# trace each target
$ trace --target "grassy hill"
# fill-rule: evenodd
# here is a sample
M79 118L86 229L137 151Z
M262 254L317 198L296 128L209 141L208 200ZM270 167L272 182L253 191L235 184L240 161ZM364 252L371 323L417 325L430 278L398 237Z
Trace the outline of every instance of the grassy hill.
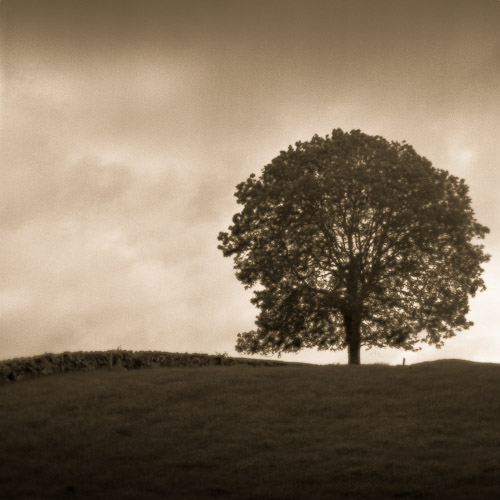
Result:
M409 366L293 366L209 365L194 369L174 367L162 370L99 370L65 373L0 386L0 499L115 499L276 499L499 499L500 492L500 366L463 363L434 363Z
M483 363L474 361L452 358L448 358L444 359L441 359L416 363L411 366L429 366L433 365L440 366L446 366L481 365L495 365L500 366L496 363Z

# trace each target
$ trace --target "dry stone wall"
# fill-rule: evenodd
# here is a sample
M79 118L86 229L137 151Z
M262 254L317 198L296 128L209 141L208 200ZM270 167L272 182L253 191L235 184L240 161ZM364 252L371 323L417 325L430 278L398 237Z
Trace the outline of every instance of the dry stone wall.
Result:
M42 355L26 358L18 358L4 361L0 361L0 384L35 377L65 372L84 371L106 368L118 368L133 369L159 367L197 367L215 365L239 365L264 366L282 366L290 363L271 360L264 360L241 358L234 358L223 355L193 354L185 353L172 353L156 351L135 351L115 350L111 351L85 352L67 352L60 354L47 353Z

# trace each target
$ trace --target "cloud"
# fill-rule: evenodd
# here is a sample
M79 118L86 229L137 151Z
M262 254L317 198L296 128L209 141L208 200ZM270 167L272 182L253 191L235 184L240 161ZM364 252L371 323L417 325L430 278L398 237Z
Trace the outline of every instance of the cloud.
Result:
M207 246L216 248L215 232L191 221L187 231L183 210L189 206L190 196L184 197L177 185L177 197L172 196L171 190L176 188L167 182L145 176L139 177L131 168L101 163L97 158L87 158L69 168L54 169L54 178L33 181L33 187L29 194L29 211L23 208L26 198L17 197L20 206L11 206L8 213L17 213L16 224L3 224L1 232L0 269L2 276L0 292L4 300L0 323L2 352L15 354L21 350L71 349L82 345L91 348L112 348L119 344L137 347L158 348L162 343L174 350L189 350L193 336L207 332L207 324L215 308L217 278L206 261L204 250ZM23 338L23 346L14 340ZM61 180L61 170L67 175Z
M398 4L317 2L316 7L304 2L237 4L233 2L119 2L120 8L113 2L41 2L3 0L1 7L6 15L2 32L2 108L0 208L0 351L7 356L68 349L143 348L176 350L225 351L234 345L235 333L253 328L255 311L249 303L250 294L235 280L232 263L217 251L216 233L227 228L237 207L233 197L235 185L260 169L288 145L340 127L407 141L436 165L466 178L479 221L495 228L499 220L497 197L499 155L495 133L499 126L497 93L498 31L491 19L464 2L451 13L446 5L426 10L417 1ZM486 307L494 309L494 290Z
M34 354L47 351L122 348L192 351L194 345L201 351L227 350L227 341L232 345L241 317L252 320L252 310L235 280L228 286L221 270L232 266L218 255L216 236L226 215L219 205L222 193L227 191L227 203L232 203L233 186L228 190L224 169L200 176L196 161L203 156L197 150L191 155L167 148L148 151L139 135L128 151L105 149L99 156L99 145L61 126L57 119L73 113L64 109L64 104L41 95L28 86L5 101L12 113L2 138L2 182L0 186L0 263L2 307L0 311L0 348L3 357ZM94 153L81 156L86 148Z

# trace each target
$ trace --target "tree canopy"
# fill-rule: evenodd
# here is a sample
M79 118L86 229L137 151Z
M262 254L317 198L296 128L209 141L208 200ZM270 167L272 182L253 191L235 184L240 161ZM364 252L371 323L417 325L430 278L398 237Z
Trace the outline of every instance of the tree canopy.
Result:
M466 317L469 310L469 297L484 289L481 264L490 259L479 242L490 230L476 221L465 181L435 167L405 142L392 142L354 130L349 133L337 129L324 138L316 135L308 142L297 142L266 165L258 179L254 174L238 185L235 195L243 210L234 215L229 231L219 233L220 248L224 256L233 258L237 278L248 288L256 287L251 302L261 310L256 321L257 330L238 334L236 349L240 352L266 354L298 351L303 348L338 350L348 348L348 363L360 363L360 347L395 347L414 351L420 341L441 347L443 340L471 326Z

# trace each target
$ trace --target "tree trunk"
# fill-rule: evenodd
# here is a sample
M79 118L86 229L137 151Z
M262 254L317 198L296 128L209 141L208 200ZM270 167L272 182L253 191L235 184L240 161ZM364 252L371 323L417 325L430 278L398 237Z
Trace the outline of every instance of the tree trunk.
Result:
M346 338L348 349L348 364L353 364L360 365L360 348L361 344L360 333L361 319L359 314L355 313L348 313L344 314L344 318L346 333Z

